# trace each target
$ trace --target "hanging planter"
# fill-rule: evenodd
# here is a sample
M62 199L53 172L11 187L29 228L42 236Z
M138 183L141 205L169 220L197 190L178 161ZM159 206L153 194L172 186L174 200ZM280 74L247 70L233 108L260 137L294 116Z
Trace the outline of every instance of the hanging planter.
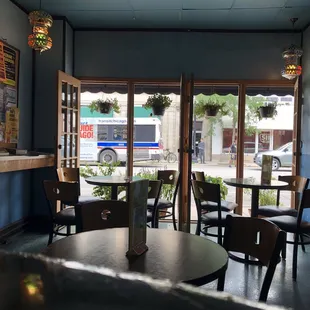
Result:
M220 109L220 106L211 105L209 106L205 106L205 116L208 117L215 117L218 113Z
M259 107L257 111L257 115L259 119L260 120L264 118L273 118L277 115L276 104L274 103L265 103L265 104Z
M152 96L149 96L146 102L143 106L146 109L150 109L150 107L153 111L153 114L157 116L163 116L165 112L166 109L171 106L172 101L168 96L157 93Z
M120 106L118 105L118 101L116 98L112 99L108 99L110 98L106 99L98 99L92 102L89 106L91 112L92 114L95 110L96 111L103 114L109 114L112 110L116 113L120 113Z

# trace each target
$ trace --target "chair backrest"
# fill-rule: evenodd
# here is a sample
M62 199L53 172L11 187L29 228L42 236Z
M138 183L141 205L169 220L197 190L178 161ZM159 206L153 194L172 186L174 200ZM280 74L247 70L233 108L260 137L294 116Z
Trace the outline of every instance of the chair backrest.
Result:
M194 180L201 181L205 181L205 176L203 171L193 171L192 173L192 177Z
M173 195L173 199L172 203L175 204L178 190L179 184L179 175L180 175L179 171L175 170L158 170L157 176L157 180L162 180L164 185L165 184L170 185L175 187Z
M297 219L297 229L300 230L304 230L306 229L309 233L310 231L310 189L305 189L303 192L300 205L299 207Z
M43 182L46 199L48 200L51 214L52 216L54 213L54 207L56 202L59 201L67 205L74 205L78 202L79 192L79 184L76 182L64 182L49 180L48 180L43 181Z
M286 233L278 228L279 227L265 219L263 219L248 217L233 217L229 214L227 217L225 230L223 247L228 251L232 251L242 253L257 258L263 264L268 267L266 272L261 291L259 300L266 301L270 286L279 257L284 245Z
M129 227L129 212L128 205L125 201L106 200L104 201L96 201L84 203L80 203L75 206L76 222L76 228L77 232L80 232L93 230L113 228L120 227Z
M204 181L191 180L192 188L193 188L194 198L200 201L208 201L217 203L221 204L221 200L220 185L218 184L209 183Z
M154 207L155 206L156 206L158 202L160 195L163 182L162 180L149 180L149 184L148 199L155 199Z
M80 194L80 173L79 168L75 168L61 167L63 168L58 168L57 171L58 180L64 182L77 182L79 185L79 196Z

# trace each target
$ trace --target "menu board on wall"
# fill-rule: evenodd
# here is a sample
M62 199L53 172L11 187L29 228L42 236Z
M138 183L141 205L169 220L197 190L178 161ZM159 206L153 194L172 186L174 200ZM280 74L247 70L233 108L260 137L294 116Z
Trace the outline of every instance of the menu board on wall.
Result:
M8 125L6 117L10 115L12 119L12 113L19 118L17 107L18 103L18 79L19 57L19 51L5 42L0 39L0 142L13 141L8 143L17 143L18 137L18 132L16 132L16 127L18 130L18 125L16 125L16 118L14 121L15 123L13 127L11 120ZM11 109L12 107L12 112L7 114ZM11 133L12 137L7 136ZM7 124L9 127L6 129Z

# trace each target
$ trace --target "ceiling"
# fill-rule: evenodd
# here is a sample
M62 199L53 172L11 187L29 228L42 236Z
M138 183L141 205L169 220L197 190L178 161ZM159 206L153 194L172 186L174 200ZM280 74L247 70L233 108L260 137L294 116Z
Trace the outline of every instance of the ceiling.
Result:
M310 22L310 0L41 0L41 8L54 16L65 16L74 28L140 28L185 29L230 30L279 30L292 29L289 19L293 17L299 17L294 29L303 30ZM13 0L27 11L40 9L40 0Z

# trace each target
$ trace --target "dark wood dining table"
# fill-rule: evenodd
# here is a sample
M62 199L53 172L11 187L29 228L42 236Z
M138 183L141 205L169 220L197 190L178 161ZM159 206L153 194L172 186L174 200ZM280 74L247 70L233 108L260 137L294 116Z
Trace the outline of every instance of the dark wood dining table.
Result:
M216 243L205 238L191 234L177 231L160 229L147 229L147 241L148 251L142 255L134 258L129 258L125 256L128 249L128 228L112 228L114 229L98 230L80 233L59 240L47 247L42 254L50 257L61 258L72 261L76 261L81 263L110 268L118 272L138 272L152 277L158 279L167 279L175 283L182 282L198 286L208 283L220 277L226 271L228 262L228 254L225 249Z
M137 176L130 177L120 176L94 176L85 179L86 183L97 186L110 186L112 190L111 191L111 199L113 200L117 200L118 196L118 188L119 186L123 186L127 187L130 183L130 182L142 180L142 178Z
M280 189L287 186L289 184L286 182L275 180L271 180L271 183L269 184L262 183L261 180L250 177L248 178L231 178L222 180L227 184L227 185L240 188L246 188L251 189L252 193L251 198L251 217L257 217L258 213L259 203L259 190L266 189Z

